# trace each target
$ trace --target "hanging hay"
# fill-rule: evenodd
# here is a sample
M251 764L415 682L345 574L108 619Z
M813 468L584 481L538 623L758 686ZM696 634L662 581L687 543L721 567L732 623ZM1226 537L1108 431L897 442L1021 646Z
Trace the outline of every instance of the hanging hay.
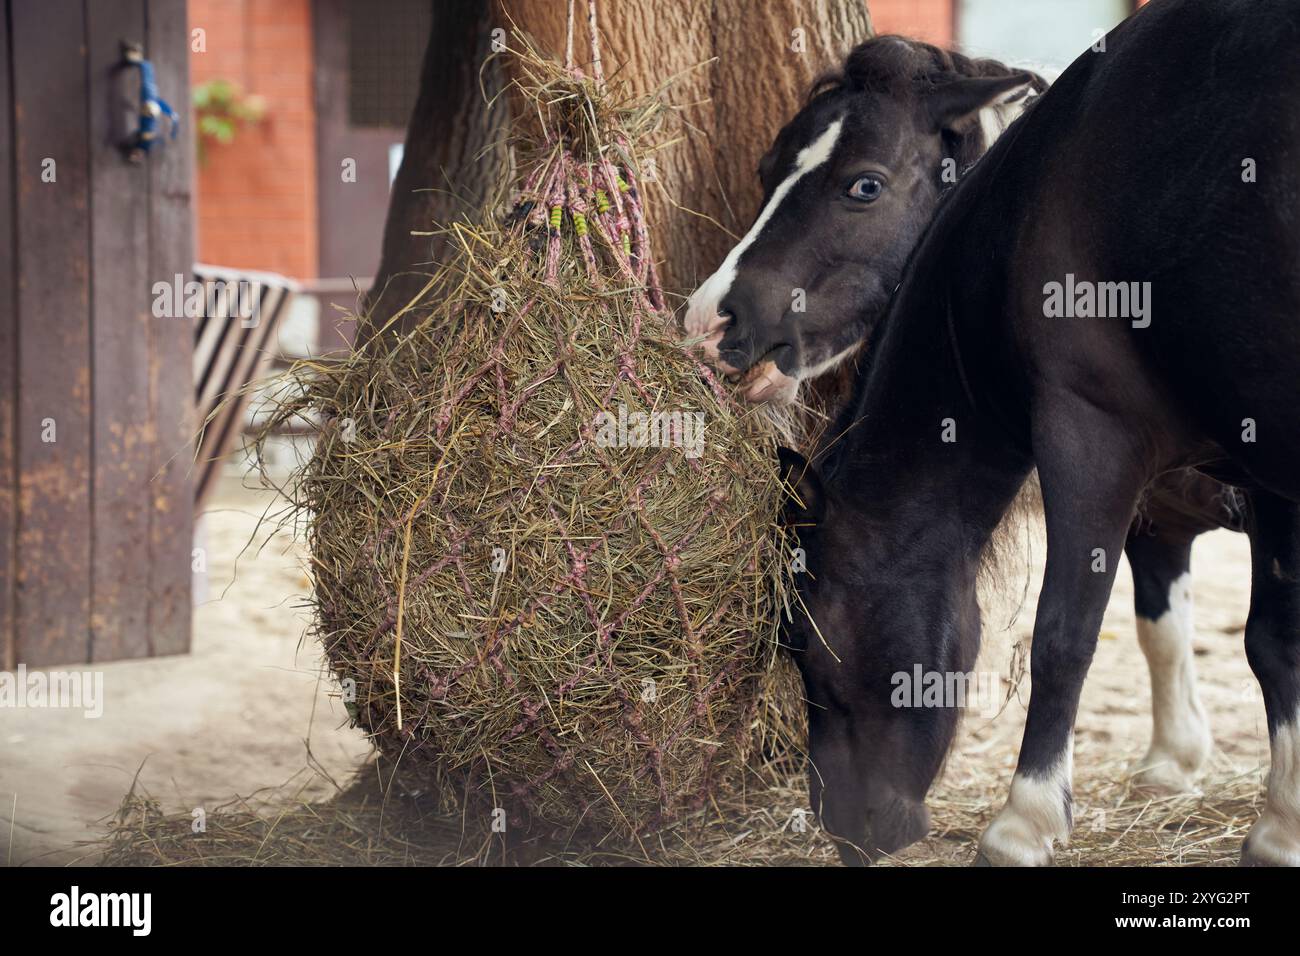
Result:
M291 374L298 396L280 406L268 429L299 416L320 423L315 451L290 488L307 528L318 635L356 721L406 776L416 770L445 803L488 816L501 807L511 821L641 832L701 806L744 759L762 725L759 699L774 656L778 609L784 599L777 514L779 490L772 436L759 419L733 403L704 368L684 352L657 287L639 189L642 152L659 119L659 103L625 99L616 87L545 59L519 40L520 92L541 132L514 145L522 171L504 214L444 229L454 254L412 306L433 315L402 338L379 336L364 351L337 361L302 363Z

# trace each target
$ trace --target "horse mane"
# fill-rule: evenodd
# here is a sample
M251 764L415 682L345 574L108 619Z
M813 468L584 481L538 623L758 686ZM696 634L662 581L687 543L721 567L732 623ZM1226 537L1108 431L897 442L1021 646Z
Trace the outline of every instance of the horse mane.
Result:
M1033 71L1012 67L995 59L975 58L900 35L884 35L870 39L852 49L840 70L823 75L812 84L807 99L808 104L823 97L846 94L875 93L898 98L910 97L921 98L947 84L964 79L998 77L1025 74L1031 78L1030 104L1049 87L1048 80ZM956 137L953 146L954 157L963 172L975 163L991 143L978 142L978 137Z
M923 94L958 79L1008 76L1018 73L1030 73L1035 93L1043 93L1048 87L1048 81L1032 71L1011 67L995 59L975 58L900 35L883 35L867 40L851 50L840 70L825 74L813 83L808 95L808 103L825 94L840 92L871 92L898 95L908 92Z

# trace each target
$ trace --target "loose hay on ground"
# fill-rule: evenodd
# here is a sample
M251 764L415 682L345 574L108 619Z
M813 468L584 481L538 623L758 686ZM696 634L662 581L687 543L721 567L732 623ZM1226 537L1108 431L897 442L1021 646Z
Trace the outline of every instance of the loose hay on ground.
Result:
M193 834L190 813L166 814L146 794L129 794L100 844L105 864L126 865L459 865L490 863L542 865L654 864L663 865L823 865L837 862L838 854L812 818L801 812L807 803L806 776L789 760L753 768L744 784L638 842L599 837L585 843L580 833L560 843L533 834L507 849L499 839L472 833L462 819L440 812L434 801L382 790L372 767L362 771L355 783L332 800L320 804L295 800L293 787L209 811L206 834ZM1058 849L1058 866L1235 866L1242 836L1259 816L1259 772L1225 775L1206 782L1204 796L1146 797L1121 782L1122 763L1093 767L1080 783L1079 803L1089 811L1081 815L1069 847ZM884 866L969 865L978 836L1005 794L943 784L930 798L934 828L932 835Z

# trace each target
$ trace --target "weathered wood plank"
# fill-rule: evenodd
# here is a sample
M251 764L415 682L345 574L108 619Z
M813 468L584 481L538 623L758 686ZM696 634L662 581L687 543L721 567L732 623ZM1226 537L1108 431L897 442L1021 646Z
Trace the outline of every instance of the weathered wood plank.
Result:
M13 237L13 171L12 104L8 65L12 54L6 10L0 21L0 59L5 67L0 70L0 669L13 669L16 665L15 626L16 581L17 485L16 425L18 332Z
M18 424L19 484L18 587L16 640L18 660L34 666L86 661L89 652L91 429L90 413L89 222L84 8L81 0L49 0L40 4L14 3L10 9L13 56L18 317L19 321Z
M153 426L149 387L151 279L149 257L149 169L126 161L119 144L135 128L139 91L137 70L123 67L121 41L145 42L145 0L98 0L87 5L87 35L90 141L93 412L93 438L91 660L149 656L149 554L150 482L157 435Z
M193 325L187 317L157 318L149 318L151 350L150 375L152 412L158 436L151 487L149 635L153 654L182 653L190 646L193 487L191 478L194 434L192 362ZM189 41L185 0L147 0L147 53L155 65L161 94L181 114L182 136L153 151L148 160L150 180L150 282L190 275L193 263L192 212L192 116L189 106Z

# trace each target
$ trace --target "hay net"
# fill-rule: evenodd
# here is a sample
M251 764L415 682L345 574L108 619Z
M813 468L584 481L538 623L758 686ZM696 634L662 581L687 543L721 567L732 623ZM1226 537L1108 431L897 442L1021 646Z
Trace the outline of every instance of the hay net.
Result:
M628 97L602 77L592 7L592 75L547 59L516 35L517 86L538 127L513 143L522 176L501 188L508 212L443 227L453 254L430 280L418 304L432 315L403 337L377 336L366 349L338 360L304 363L291 372L298 395L283 404L267 428L300 416L319 422L314 453L289 488L310 547L316 631L351 712L384 754L461 808L482 804L515 820L640 832L699 806L740 766L764 728L778 608L785 592L776 515L779 491L771 431L724 392L705 367L682 352L656 278L641 191L642 153L660 118L660 103Z

